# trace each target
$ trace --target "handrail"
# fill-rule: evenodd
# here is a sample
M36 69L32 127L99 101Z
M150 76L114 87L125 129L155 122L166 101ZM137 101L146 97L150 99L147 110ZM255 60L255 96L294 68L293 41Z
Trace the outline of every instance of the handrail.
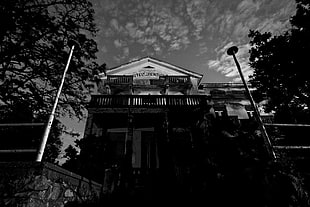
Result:
M159 76L158 81L155 83L170 84L186 84L190 83L190 77L188 76L174 76L169 75L165 76ZM118 84L116 85L123 84L134 84L134 80L133 75L108 75L107 78L107 84Z
M294 145L284 146L278 145L274 145L274 148L277 149L293 150L309 150L310 148L310 146L306 146Z
M213 83L204 83L200 84L202 85L206 88L227 88L236 87L240 88L242 87L243 89L244 85L244 84L240 82L241 83L226 83L220 82L217 82Z
M0 153L36 153L37 151L37 149L0 149Z
M44 123L0 123L0 127L9 127L24 126L31 126L29 127L36 126L43 126L46 124Z
M266 126L277 127L308 127L306 128L310 127L310 125L308 124L290 124L274 123L267 123L263 124Z
M133 82L133 76L131 75L108 75L107 78L107 83L110 84L132 84Z
M209 97L204 95L170 95L172 96L166 95L93 95L90 102L89 106L92 107L156 107L179 106L198 106L205 103Z
M165 80L165 83L168 84L183 84L190 83L190 77L188 76L163 76Z

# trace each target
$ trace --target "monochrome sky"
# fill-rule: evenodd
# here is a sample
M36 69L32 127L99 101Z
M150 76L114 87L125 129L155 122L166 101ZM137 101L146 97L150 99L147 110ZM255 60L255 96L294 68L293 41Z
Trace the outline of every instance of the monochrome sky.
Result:
M202 74L204 75L203 82L226 82L241 81L232 58L226 55L227 48L234 45L238 46L239 50L237 56L246 77L252 72L248 64L248 51L250 47L248 35L250 29L278 34L289 28L289 20L296 10L295 0L91 0L95 9L95 19L99 29L96 39L99 47L98 62L107 64L110 68L129 61L146 56L151 56Z

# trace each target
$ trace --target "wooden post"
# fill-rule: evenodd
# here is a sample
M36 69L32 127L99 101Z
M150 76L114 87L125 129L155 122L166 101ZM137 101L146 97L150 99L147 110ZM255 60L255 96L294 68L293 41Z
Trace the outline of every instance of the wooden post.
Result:
M128 127L127 125L128 130L125 142L125 156L128 155L132 156L131 155L132 151L132 147L133 133L133 116L130 111L128 114Z
M92 135L92 131L94 119L94 115L93 111L91 114L88 110L88 112L85 128L84 137L88 137L88 136Z
M125 148L124 157L121 168L122 168L122 175L123 179L122 180L123 184L122 185L126 193L127 192L133 187L133 180L132 161L132 155L133 151L132 147L133 135L133 116L129 110L128 115L128 123L127 130L128 128L127 135L125 141Z

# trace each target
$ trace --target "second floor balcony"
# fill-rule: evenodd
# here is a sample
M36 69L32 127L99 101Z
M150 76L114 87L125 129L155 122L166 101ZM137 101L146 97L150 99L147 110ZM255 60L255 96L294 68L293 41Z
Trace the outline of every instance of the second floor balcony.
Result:
M139 84L146 85L190 85L191 81L189 76L159 76L158 79L136 79L131 75L108 75L107 78L107 82L105 82L109 85L141 85Z
M207 104L210 99L210 96L200 95L93 95L89 104L89 108L110 108L117 107L115 108L140 107L193 107L202 106L205 104Z

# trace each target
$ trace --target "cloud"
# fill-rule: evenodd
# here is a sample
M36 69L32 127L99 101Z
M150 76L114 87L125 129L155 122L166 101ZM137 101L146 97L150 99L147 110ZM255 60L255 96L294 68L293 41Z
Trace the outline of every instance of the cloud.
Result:
M267 18L258 24L256 29L261 32L272 32L273 34L277 34L283 32L284 29L288 27L289 23L289 21L288 20L283 22L274 18Z
M227 55L227 49L234 45L233 41L229 43L222 47L217 49L217 58L213 60L209 60L208 62L208 66L209 68L221 73L227 77L232 79L235 82L240 82L240 76L233 59L231 56ZM248 80L250 74L251 76L253 72L248 63L248 59L250 46L249 44L245 44L238 47L238 52L236 55L238 61L242 70L242 72L246 80Z
M225 40L228 37L230 37L232 41L243 42L247 41L247 36L250 30L258 30L264 32L268 31L272 33L282 31L286 28L289 22L289 17L294 13L295 7L293 1L289 0L274 0L262 1L246 0L242 0L237 3L234 8L233 3L228 4L229 9L222 6L223 11L220 11L216 18L207 26L207 31L214 37L218 36Z
M142 32L144 31L138 29L138 27L134 24L136 23L131 22L127 22L125 26L126 32L125 30L124 35L130 35L128 36L134 39L139 39L143 37L145 32Z
M110 24L111 28L117 31L118 31L122 30L120 29L118 21L115 19L111 19Z
M215 19L213 24L216 25L213 29L216 32L221 35L229 35L232 27L236 21L236 17L237 18L239 17L234 16L232 12L231 11L227 11L220 15Z
M266 1L262 4L261 8L258 12L257 16L258 16L260 21L258 22L254 25L256 30L258 30L262 32L273 32L271 33L277 34L282 32L288 28L290 16L294 15L295 9L295 5L294 1L286 0L280 1L272 0L270 1Z
M189 15L190 20L194 27L193 34L196 38L197 39L201 39L202 37L201 33L206 26L207 16L207 11L206 9L208 5L209 1L200 0L196 0L194 1L188 1L186 5L186 10L188 17Z
M241 81L240 77L232 57L228 56L226 52L229 47L236 45L239 47L239 51L237 55L238 60L242 69L243 74L248 81L248 76L254 74L248 63L250 45L248 44L249 40L248 36L249 30L257 30L263 32L272 32L274 35L284 31L289 26L289 18L293 13L294 9L294 5L287 0L254 1L252 0L241 0L236 6L236 10L226 10L219 15L207 29L215 38L213 41L218 41L218 45L215 47L214 52L215 57L209 60L207 64L209 68L218 72L235 81ZM265 12L267 8L269 11Z
M126 57L130 56L129 55L129 48L128 47L124 47L123 50L123 55Z
M205 43L207 42L201 42L203 43L199 43L198 47L199 45L199 51L197 55L196 53L196 56L200 56L205 55L209 50L209 46Z
M190 1L184 0L177 1L171 0L167 0L163 1L159 0L127 0L125 5L123 1L115 0L92 0L98 3L95 5L102 8L100 10L96 8L101 20L99 26L105 38L117 38L117 41L111 40L117 48L121 47L120 40L126 42L129 48L138 43L144 46L143 51L147 51L149 53L157 53L177 51L182 49L186 49L193 40L198 40L202 38L202 33L207 25L208 18L208 8L211 1L199 0Z
M150 46L154 44L157 40L157 37L155 36L146 36L144 37L143 37L137 40L137 42L143 45L150 45Z
M220 61L216 60L209 60L208 63L209 68L216 69L219 67L220 63Z
M103 45L104 46L101 46L100 50L101 52L106 53L108 52L107 47Z
M255 1L255 2L252 0L242 0L237 7L236 13L240 14L239 15L239 18L245 18L252 15L258 11L259 10L262 3L262 1Z
M104 57L115 60L114 64L127 61L132 57L150 55L155 55L159 56L175 54L180 54L188 49L194 58L212 57L207 64L213 69L222 73L227 77L236 78L237 76L236 71L230 57L226 57L226 48L237 42L240 50L238 54L240 63L243 64L243 59L246 55L240 55L249 41L248 34L250 29L262 31L282 31L287 25L289 19L288 15L294 12L294 3L290 0L238 0L234 1L226 0L215 1L209 0L128 0L124 4L124 0L91 0L96 2L96 14L101 16L98 21L100 29L99 37L101 45L105 46L102 52L106 51ZM247 63L243 65L246 74L248 70L249 72ZM199 60L202 64L206 64L207 60ZM195 46L199 46L194 50Z
M227 49L235 45L234 42L230 41L231 42L225 43L225 41L223 45L219 45L216 49L215 47L215 51L217 55L217 56L222 55L224 53L226 53Z
M247 26L247 21L246 23L240 22L236 24L233 29L232 34L232 35L235 39L240 40L246 38L249 33L249 32L251 28L248 24Z
M122 48L122 47L126 46L126 42L123 41L118 39L115 39L114 42L113 41L115 47L118 48Z
M165 9L160 11L159 12L157 17L156 15L155 21L151 23L154 25L151 29L152 33L152 35L155 35L159 37L157 40L164 43L166 43L162 45L166 48L163 49L172 50L178 50L182 48L186 48L189 43L190 43L189 32L189 28L181 17L173 14L171 10Z

